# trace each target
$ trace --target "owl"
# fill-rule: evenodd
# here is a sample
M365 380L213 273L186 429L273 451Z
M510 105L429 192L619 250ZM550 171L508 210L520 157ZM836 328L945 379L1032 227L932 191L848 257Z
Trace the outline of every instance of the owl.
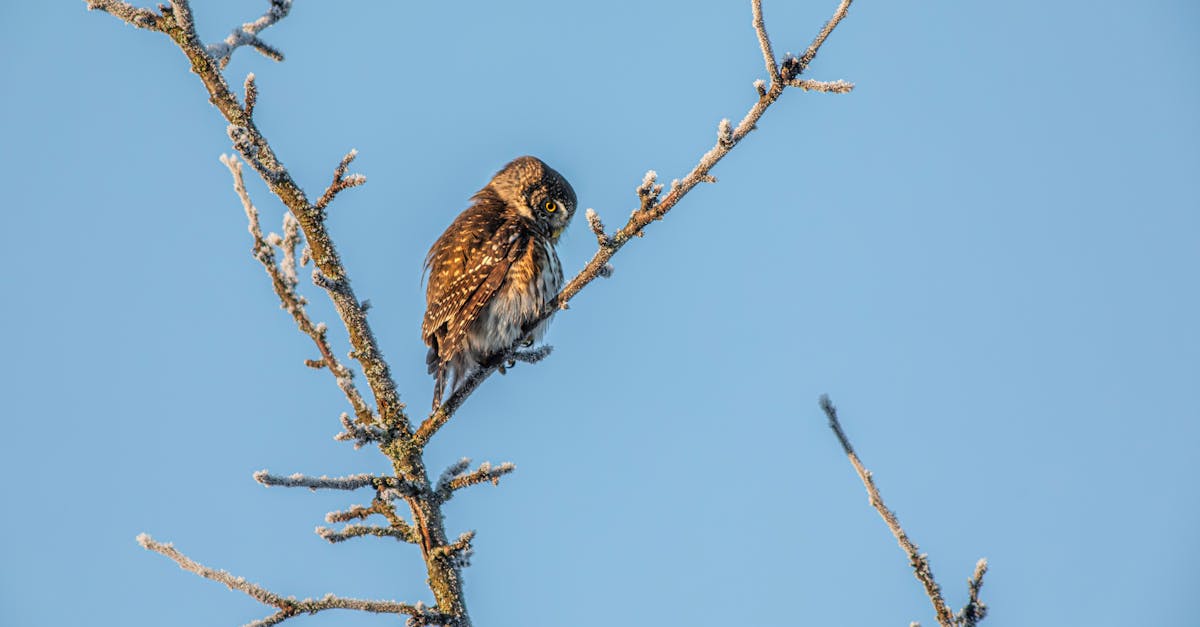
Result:
M524 330L563 286L563 272L554 246L576 211L576 193L563 176L536 157L522 156L507 164L472 198L472 204L459 215L431 247L424 264L429 276L426 292L427 307L422 326L422 336L429 349L426 363L435 380L433 408L439 407L449 376L453 393L471 369L487 362L519 341L533 342L541 339L549 318L525 335Z

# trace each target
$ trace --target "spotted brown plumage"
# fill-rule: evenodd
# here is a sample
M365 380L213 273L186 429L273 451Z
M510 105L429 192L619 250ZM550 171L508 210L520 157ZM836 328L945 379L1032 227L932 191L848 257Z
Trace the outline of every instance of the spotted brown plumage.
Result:
M470 369L488 361L521 340L539 341L546 328L547 319L524 338L522 332L561 288L564 278L554 246L576 210L576 194L563 176L535 157L523 156L507 164L472 199L472 205L461 213L431 247L424 264L429 274L427 289L427 308L422 327L423 340L430 347L426 363L435 378L433 408L440 404L448 377L452 377L451 391L458 386Z

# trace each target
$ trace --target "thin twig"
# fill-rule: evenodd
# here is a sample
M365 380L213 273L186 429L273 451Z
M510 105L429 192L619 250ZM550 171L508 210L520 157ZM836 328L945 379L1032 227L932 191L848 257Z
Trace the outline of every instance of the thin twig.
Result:
M752 23L757 35L760 47L764 60L768 75L773 83L779 81L779 68L776 61L768 34L765 27L761 4L761 0L752 0Z
M989 568L985 557L977 562L973 575L968 581L969 597L968 602L959 613L956 619L961 627L974 627L987 616L987 605L980 600L979 596L983 583L983 578Z
M300 487L306 487L312 490L323 489L353 490L369 487L385 487L399 490L406 493L416 491L416 488L394 477L379 476L366 473L341 477L312 477L298 473L286 476L272 474L265 470L259 470L252 475L254 479L265 486Z
M233 29L230 35L222 42L208 45L207 52L219 63L219 67L224 69L228 64L235 49L244 45L249 45L268 58L280 62L284 60L282 52L267 44L257 36L259 32L283 19L289 13L292 5L292 0L270 0L270 6L264 15L253 22L245 23L239 28Z
M316 527L316 533L331 543L338 543L353 538L366 536L385 537L391 537L408 543L419 544L421 540L412 528L398 529L400 528L352 524L346 526L339 530L330 529L325 527Z
M953 614L946 604L940 588L934 578L927 555L921 554L916 544L911 541L901 526L894 512L887 508L873 480L872 474L863 466L839 422L836 408L827 396L821 395L820 406L828 418L829 424L867 490L870 503L882 517L901 547L907 555L916 577L922 584L934 607L939 624L943 627L955 627L956 623Z
M314 206L321 211L325 211L328 205L338 193L346 189L364 184L367 178L361 174L347 175L348 166L357 157L357 150L353 149L345 155L336 169L332 182Z
M829 81L820 81L805 79L794 79L788 82L789 86L795 87L805 91L812 91L841 94L850 93L854 88L854 84L843 80Z
M254 73L249 73L246 78L244 84L244 89L245 93L243 109L247 118L252 118L257 100L258 92L256 82L256 78Z
M815 57L825 41L842 20L846 17L849 8L853 0L842 0L831 19L826 23L805 52L799 59L799 66L793 76L797 76L803 73Z
M443 502L450 500L454 492L460 489L486 482L498 485L500 478L514 471L516 467L509 461L493 467L489 462L484 462L475 470L468 473L465 472L470 462L470 458L463 458L446 469L439 478L435 491L439 498Z
M134 26L151 30L160 30L157 25L159 16L150 9L138 8L126 2L115 0L87 0L88 10L99 10L109 13Z
M443 620L439 613L427 611L422 604L410 604L391 601L355 599L327 595L319 599L298 600L293 597L284 597L226 571L209 568L187 557L168 543L159 543L144 533L137 536L138 543L145 548L163 555L174 561L183 569L222 584L233 590L237 590L266 605L278 608L280 611L266 618L253 622L248 625L273 625L300 614L311 614L332 609L349 609L375 613L405 615L435 620Z

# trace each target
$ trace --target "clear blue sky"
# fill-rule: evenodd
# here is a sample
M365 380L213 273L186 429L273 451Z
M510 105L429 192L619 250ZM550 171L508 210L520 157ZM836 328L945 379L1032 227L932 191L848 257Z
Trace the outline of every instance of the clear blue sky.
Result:
M466 573L469 607L479 626L935 625L929 604L825 425L815 401L831 393L857 447L957 608L975 559L989 557L987 625L1194 625L1200 539L1200 293L1200 10L1194 2L859 2L811 67L811 78L855 81L851 96L791 93L677 210L617 256L615 277L589 286L551 327L552 358L490 380L428 449L434 470L462 456L518 465L501 487L479 486L447 505L449 533L477 529L476 558ZM336 475L387 470L383 456L332 441L343 402L326 374L301 365L315 353L280 309L249 249L244 217L217 155L230 150L224 124L171 42L69 1L0 4L0 111L5 357L2 362L4 516L0 517L0 625L238 625L269 613L260 605L139 548L133 538L143 530L201 560L288 594L430 600L416 547L367 538L331 547L311 532L327 513L368 497L263 488L250 479L255 470ZM719 119L743 116L764 73L746 2L516 2L461 3L448 13L433 3L303 1L265 37L288 55L281 65L241 49L228 69L232 83L258 73L258 122L303 187L318 194L345 151L357 147L367 186L343 195L331 209L331 227L407 402L424 409L431 389L418 330L424 305L419 268L429 244L499 166L518 154L538 154L570 178L581 202L617 226L635 205L634 188L648 168L678 178L712 144ZM803 50L835 1L765 2L777 53ZM266 2L195 2L201 34L211 42L259 14ZM595 241L579 217L559 249L568 272L591 257ZM390 618L338 612L294 621L296 625L391 625ZM282 208L255 180L249 190L275 231ZM323 297L310 289L316 317L334 322Z

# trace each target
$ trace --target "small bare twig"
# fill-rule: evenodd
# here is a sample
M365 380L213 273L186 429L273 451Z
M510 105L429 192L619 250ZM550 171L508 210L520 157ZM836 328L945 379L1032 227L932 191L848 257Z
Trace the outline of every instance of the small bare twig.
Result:
M434 551L434 556L442 558L449 558L461 567L469 565L469 560L473 552L473 548L471 544L476 532L472 530L462 533L455 542L436 547Z
M955 618L962 627L974 627L987 616L987 605L979 600L979 595L988 566L986 558L977 561L974 573L968 581L969 597L968 602Z
M940 588L934 578L927 555L920 553L916 544L911 541L903 529L894 512L887 508L873 480L872 474L862 464L842 428L838 419L836 408L827 396L821 395L820 406L828 418L829 424L867 490L870 504L877 510L908 557L916 577L922 584L934 607L939 624L943 627L955 627L956 623L953 614L946 604Z
M88 9L104 11L134 26L151 30L161 30L157 24L159 16L149 9L135 7L127 2L115 0L87 0Z
M168 543L159 543L144 533L137 536L138 543L145 548L163 555L174 561L183 569L222 584L233 590L241 591L259 602L280 609L277 613L248 625L264 626L277 624L288 618L303 614L311 614L332 609L347 609L386 614L408 615L437 623L445 618L439 614L428 610L421 603L411 604L388 601L347 598L328 595L319 599L297 600L293 597L284 597L226 571L209 568L187 557Z
M264 15L253 22L245 23L239 28L233 29L231 33L223 42L207 45L207 51L218 63L220 68L224 69L228 64L234 51L239 47L249 45L271 60L282 62L284 58L282 52L264 42L258 35L263 30L279 21L289 13L292 5L292 0L270 0L270 6Z
M354 520L364 520L374 514L378 513L373 504L372 508L359 505L354 505L342 511L335 511L327 513L325 517L326 522L332 523L347 522Z
M318 201L315 206L318 211L324 212L329 204L337 194L346 189L364 184L366 180L365 176L361 174L346 175L349 164L357 157L357 150L353 149L345 155L336 169L333 180Z
M245 95L244 100L244 105L243 109L247 118L252 118L258 95L255 76L253 73L249 73L246 78L244 84Z
M793 79L787 83L790 86L799 88L805 91L812 91L841 94L850 93L854 88L854 84L843 80L829 81L818 81L806 79Z
M377 443L383 446L392 441L394 435L391 431L373 424L363 424L354 422L347 414L342 413L340 418L344 431L335 434L334 439L338 441L354 441L354 447L357 449L369 443Z
M267 487L277 486L288 487L305 487L312 490L323 489L355 490L367 487L378 487L401 488L402 482L393 477L385 477L363 473L349 476L332 478L324 476L318 477L312 477L297 473L288 476L274 475L265 470L261 470L253 473L253 479Z
M588 208L585 213L586 219L593 233L596 237L599 246L604 247L609 245L609 238L605 232L605 228L603 223L598 215L592 208Z
M406 542L416 544L420 543L419 535L410 527L400 528L363 525L348 525L340 530L336 530L323 527L316 527L317 534L331 543L338 543L352 538L365 536L390 537Z
M752 23L757 35L759 43L769 78L773 83L779 81L779 69L773 52L771 43L765 27L761 4L761 0L752 0Z
M498 486L500 478L514 471L516 466L510 462L506 462L494 467L488 462L484 462L475 470L469 473L465 472L470 463L470 458L463 458L446 469L439 478L435 491L439 498L443 502L450 500L454 492L460 489L481 483L488 482Z

